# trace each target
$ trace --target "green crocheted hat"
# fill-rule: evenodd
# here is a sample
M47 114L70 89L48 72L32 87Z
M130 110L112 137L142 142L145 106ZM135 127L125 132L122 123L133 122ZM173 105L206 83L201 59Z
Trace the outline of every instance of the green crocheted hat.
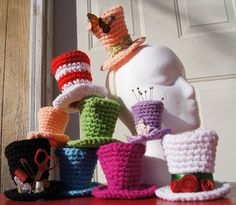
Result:
M120 105L117 101L109 99L102 98L96 97L92 97L82 101L80 104L80 124L82 132L82 139L72 140L68 142L69 147L98 147L104 144L110 143L117 140L112 138L112 134L113 134L120 109Z

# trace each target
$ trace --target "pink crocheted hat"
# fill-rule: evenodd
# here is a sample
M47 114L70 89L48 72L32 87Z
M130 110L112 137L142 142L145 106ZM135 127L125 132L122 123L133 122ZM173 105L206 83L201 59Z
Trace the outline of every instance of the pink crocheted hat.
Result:
M136 130L138 135L128 137L128 142L131 143L142 143L151 140L160 139L166 134L172 133L170 128L161 128L163 109L164 111L164 106L163 102L155 100L144 100L146 101L141 101L137 103L133 106L131 108L135 123L136 127Z
M145 41L145 37L142 37L137 39L133 41L128 33L128 31L127 27L125 23L123 7L120 5L116 5L108 11L104 12L101 16L102 20L106 21L108 19L114 16L114 20L110 26L110 30L108 33L104 33L101 27L95 33L92 31L92 27L90 23L88 30L89 31L97 37L100 41L102 45L104 45L108 53L111 58L109 60L105 61L101 68L101 70L113 69L117 69L129 60L134 54L134 50L136 50Z
M53 101L53 106L57 107L64 110L68 112L75 112L79 111L78 103L85 98L89 96L93 96L104 97L107 95L107 90L103 87L96 85L92 85L92 78L90 70L90 60L88 56L83 51L75 50L61 55L53 59L52 64L52 72L55 76L56 81L57 79L59 89L62 93Z
M188 132L180 134L174 135L169 134L164 136L163 141L163 146L169 169L170 174L171 172L172 180L171 185L157 189L155 193L159 197L166 200L173 201L193 201L212 200L218 198L223 197L230 192L230 185L227 183L214 182L213 176L215 161L217 141L218 141L218 137L215 131L198 130L194 132Z
M129 144L122 142L114 142L109 144L101 146L98 151L97 155L107 180L108 185L102 185L93 189L92 194L98 198L117 199L133 199L149 197L153 195L157 186L152 185L142 184L140 183L141 173L141 168L142 160L145 150L145 146L141 144Z
M39 110L38 115L39 131L36 131L28 133L27 137L28 139L35 138L47 138L49 141L51 146L56 146L56 147L67 143L69 139L69 137L68 136L64 134L65 129L68 123L68 118L69 120L68 114L62 110L54 107L48 106L49 107L44 107Z

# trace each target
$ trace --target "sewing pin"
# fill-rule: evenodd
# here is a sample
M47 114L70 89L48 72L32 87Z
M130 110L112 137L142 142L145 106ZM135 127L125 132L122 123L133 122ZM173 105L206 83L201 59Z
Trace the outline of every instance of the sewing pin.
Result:
M138 103L139 101L135 93L134 89L132 89L132 91L137 101Z
M144 91L145 95L145 100L147 100L147 90Z

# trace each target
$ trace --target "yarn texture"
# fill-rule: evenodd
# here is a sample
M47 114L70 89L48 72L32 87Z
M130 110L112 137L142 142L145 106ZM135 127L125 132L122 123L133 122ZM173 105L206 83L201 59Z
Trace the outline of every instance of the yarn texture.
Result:
M134 121L136 126L136 130L138 134L137 136L132 136L127 139L129 143L143 143L150 140L160 139L166 134L172 133L170 128L163 128L161 127L163 111L164 109L164 105L161 101L157 101L151 100L149 101L142 101L137 103L133 106L131 107L132 115L133 113ZM147 133L143 134L139 134L139 132L137 129L140 124L140 122L144 123L141 126L150 129L151 130Z
M74 148L67 147L63 148L59 148L56 152L56 154L60 159L60 165L59 163L60 175L61 187L59 192L57 198L66 198L91 195L91 190L99 184L96 182L91 182L97 161L96 149Z
M97 37L100 41L102 45L104 45L108 52L111 57L111 58L104 63L101 68L102 70L113 69L118 69L119 67L130 59L134 53L135 50L140 47L141 43L142 45L145 40L145 37L143 37L139 38L134 41L131 40L128 31L125 21L123 7L120 5L116 5L108 11L104 12L101 16L102 19L107 19L112 16L116 17L115 18L115 19L111 26L111 30L107 33L103 33L102 29L101 28L95 33L93 33L91 29L91 25L89 25L88 30L89 31Z
M82 137L81 139L69 141L68 144L71 147L99 147L100 145L109 143L115 141L112 137L118 117L120 109L119 103L114 100L95 97L91 97L82 101L80 105L80 124L82 132Z
M164 136L163 141L163 146L170 174L196 174L195 177L202 173L202 177L208 173L208 175L213 173L215 164L216 150L218 140L218 136L215 131L201 130L197 130L194 132L188 132L174 135L168 134ZM163 199L173 201L195 201L210 200L218 198L223 197L230 192L230 185L226 183L215 182L213 186L214 190L204 191L199 191L188 193L175 193L172 191L170 186L163 187L156 190L155 192L157 196ZM212 180L214 178L211 176Z
M49 141L51 146L55 146L56 147L67 143L69 139L69 137L68 136L64 134L66 126L67 126L69 118L68 113L67 113L60 109L54 107L48 106L49 107L44 107L40 109L38 113L39 131L35 132L32 132L28 133L27 137L28 139L35 138L47 138Z
M92 85L92 77L90 67L90 60L86 53L79 50L74 50L76 51L71 51L63 54L53 59L52 64L52 72L55 76L56 81L57 79L59 89L62 93L53 101L53 106L59 108L68 112L79 112L79 105L78 107L79 102L85 98L90 96L94 96L105 97L107 94L107 90L103 87L96 85Z
M144 184L140 184L141 172L141 166L142 160L145 150L145 146L141 144L131 144L120 142L114 142L109 144L101 146L97 153L98 157L107 180L107 185L102 185L98 187L93 189L92 194L98 198L119 199L132 199L149 197L153 195L156 188L156 186Z

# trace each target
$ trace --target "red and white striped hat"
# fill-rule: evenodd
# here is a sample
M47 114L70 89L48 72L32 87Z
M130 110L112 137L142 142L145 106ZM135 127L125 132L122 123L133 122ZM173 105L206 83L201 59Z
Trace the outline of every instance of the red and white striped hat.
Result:
M52 72L56 79L58 83L59 88L62 93L53 101L53 106L64 110L68 112L75 112L79 111L78 104L80 101L89 96L97 96L104 97L108 94L106 88L96 85L92 85L92 78L90 70L90 60L86 53L76 50L61 55L57 57L52 60Z

